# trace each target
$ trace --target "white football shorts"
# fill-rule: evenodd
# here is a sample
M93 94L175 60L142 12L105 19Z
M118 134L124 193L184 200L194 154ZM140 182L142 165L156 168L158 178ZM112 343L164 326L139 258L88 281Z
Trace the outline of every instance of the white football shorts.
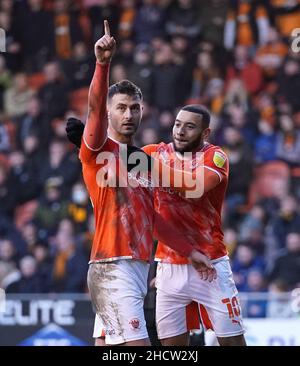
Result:
M148 338L148 334L145 320L143 307L144 301L147 291L147 280L149 268L149 264L143 261L135 260L119 260L111 262L91 263L89 267L88 276L88 285L91 296L91 299L97 313L93 337L105 336L105 341L107 345L116 345L131 341Z

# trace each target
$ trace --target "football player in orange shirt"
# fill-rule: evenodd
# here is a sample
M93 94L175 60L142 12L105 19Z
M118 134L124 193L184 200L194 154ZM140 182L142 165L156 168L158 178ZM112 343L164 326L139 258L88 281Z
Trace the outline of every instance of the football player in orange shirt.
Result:
M82 163L83 176L94 208L95 222L95 231L88 274L88 284L93 304L105 330L105 342L110 345L119 344L135 346L140 345L149 345L149 341L143 311L143 300L147 290L147 277L153 242L152 235L187 257L195 268L200 278L211 280L216 278L215 270L208 259L191 245L187 243L185 236L160 217L154 210L153 188L147 178L143 180L135 179L136 186L121 185L122 174L118 175L123 162L120 158L123 148L132 144L133 136L140 123L142 115L142 95L139 89L128 80L108 87L109 66L116 46L115 39L111 37L108 22L104 22L105 34L95 43L96 67L90 88L88 104L89 108L87 120L83 133L79 156Z
M229 169L227 156L220 147L208 143L210 115L205 107L198 105L189 105L182 108L177 115L173 129L173 142L168 144L163 143L145 146L143 150L172 167L197 171L202 173L202 196L195 198L188 198L183 194L186 188L182 187L157 187L155 194L155 208L158 213L181 231L186 233L186 238L193 243L198 243L194 246L202 251L213 263L217 273L217 280L212 282L203 281L189 263L188 259L159 241L155 257L158 262L156 281L157 294L156 299L156 321L158 337L163 345L170 346L187 346L189 341L189 330L199 326L197 322L199 312L204 328L214 330L220 345L225 346L246 346L237 289L233 279L226 248L223 241L223 233L221 227L221 212L227 186ZM96 317L95 326L95 335L99 333L102 323Z
M145 146L143 150L148 154L157 153L156 157L163 160L166 165L181 167L183 171L185 167L202 172L203 185L201 197L193 198L188 198L175 188L157 188L155 196L155 209L163 217L186 234L188 240L197 243L196 248L200 249L213 263L217 273L217 280L210 283L201 280L186 258L159 241L155 257L158 262L156 281L157 294L156 303L156 320L158 336L163 345L188 345L189 316L187 312L189 305L196 301L199 305L200 317L205 328L209 328L214 330L220 345L227 346L236 345L245 346L244 331L237 291L230 266L226 248L223 241L223 233L221 227L221 212L228 181L229 166L227 156L221 148L207 142L210 132L210 114L206 108L200 105L189 105L182 108L176 117L173 129L173 142L168 144L163 143Z
M219 147L208 143L210 115L205 107L197 105L189 105L182 108L177 115L173 129L173 142L168 144L163 143L145 146L143 150L159 159L163 160L165 164L182 169L186 167L201 171L203 176L203 196L196 198L187 198L182 193L182 188L160 187L156 188L155 197L155 209L175 227L186 233L186 238L192 242L205 254L211 259L217 272L217 280L211 283L201 280L186 258L159 241L155 258L159 261L156 282L157 289L156 318L158 335L163 345L188 345L188 330L195 326L195 320L199 310L203 325L214 330L221 345L245 345L244 332L236 287L233 280L226 248L223 242L223 233L221 229L221 211L227 185L229 168L227 156ZM101 321L96 318L94 335L100 334L101 326ZM199 304L199 309L195 308L195 302Z

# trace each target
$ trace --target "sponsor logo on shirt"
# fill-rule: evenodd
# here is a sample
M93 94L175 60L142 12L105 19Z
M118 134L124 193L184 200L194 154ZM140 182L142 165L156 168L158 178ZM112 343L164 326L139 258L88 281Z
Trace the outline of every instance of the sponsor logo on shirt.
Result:
M226 161L226 156L221 153L217 151L214 153L213 160L214 164L219 168L222 168L224 165Z

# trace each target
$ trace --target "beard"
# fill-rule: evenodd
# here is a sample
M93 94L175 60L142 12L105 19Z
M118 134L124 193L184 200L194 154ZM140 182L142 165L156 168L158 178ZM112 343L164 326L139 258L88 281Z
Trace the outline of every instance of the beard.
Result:
M203 147L204 143L201 136L200 137L193 141L189 143L187 143L183 146L177 146L175 141L173 138L173 143L175 151L181 153L181 154L187 152L192 152L195 150L197 150Z

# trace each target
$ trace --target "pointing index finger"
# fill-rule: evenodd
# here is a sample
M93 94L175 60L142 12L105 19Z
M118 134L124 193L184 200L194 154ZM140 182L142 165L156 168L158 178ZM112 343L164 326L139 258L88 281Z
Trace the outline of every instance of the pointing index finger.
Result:
M110 31L109 24L107 20L104 20L104 27L105 35L110 36Z

